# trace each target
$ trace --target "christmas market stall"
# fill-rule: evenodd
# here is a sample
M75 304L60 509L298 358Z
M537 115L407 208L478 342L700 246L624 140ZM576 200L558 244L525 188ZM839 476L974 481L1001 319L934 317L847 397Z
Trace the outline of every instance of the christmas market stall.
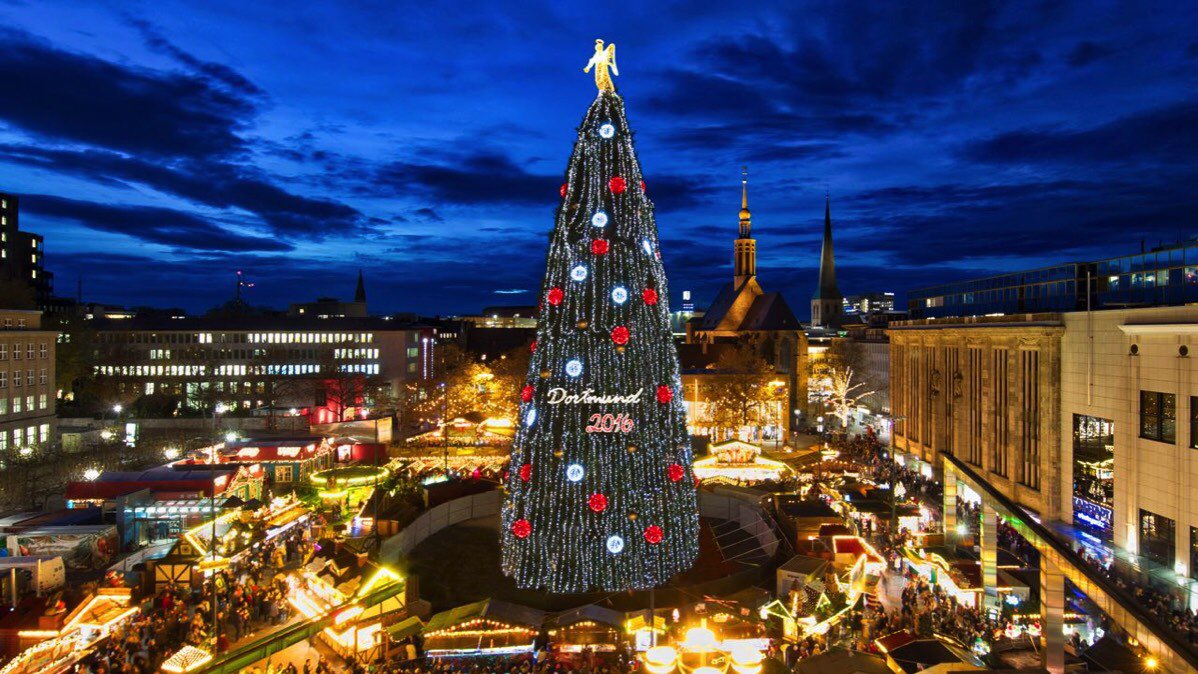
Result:
M101 588L81 602L67 615L60 629L39 629L24 631L19 635L24 643L35 642L0 669L0 674L54 674L67 671L97 643L108 638L114 629L139 612L139 608L132 602L131 590L124 588Z
M624 642L623 630L624 615L620 612L592 604L556 614L547 621L550 643L554 652L568 660L581 654L594 653L615 653Z
M432 616L424 631L424 646L426 654L432 657L459 657L505 655L532 653L546 615L537 609L491 599L487 599L448 610Z
M695 475L705 484L734 484L745 485L766 482L779 482L793 475L792 471L785 463L761 457L762 449L755 445L737 440L720 443L709 446L709 456L696 460L693 465Z

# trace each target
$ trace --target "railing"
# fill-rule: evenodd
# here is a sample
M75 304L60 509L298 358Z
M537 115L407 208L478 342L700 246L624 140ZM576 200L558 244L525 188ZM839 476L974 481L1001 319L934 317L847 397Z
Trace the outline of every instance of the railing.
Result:
M998 509L1014 520L1017 531L1041 551L1041 563L1055 563L1074 585L1110 616L1112 620L1131 633L1143 644L1147 646L1146 632L1158 641L1160 645L1188 665L1190 671L1198 671L1198 652L1182 640L1167 626L1151 615L1129 594L1098 573L1069 546L1061 542L1048 528L1027 515L1025 511L983 479L970 467L951 454L941 453L945 462L952 465L955 471L965 476L974 488L979 490ZM1138 624L1128 625L1107 606L1101 605L1110 602ZM1101 591L1109 602L1103 602L1086 584ZM1054 554L1056 559L1046 559L1048 550Z

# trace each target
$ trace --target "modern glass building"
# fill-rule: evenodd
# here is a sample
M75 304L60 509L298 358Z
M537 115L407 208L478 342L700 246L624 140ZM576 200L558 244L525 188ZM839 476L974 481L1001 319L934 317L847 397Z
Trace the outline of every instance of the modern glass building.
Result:
M928 287L908 293L908 309L912 318L928 318L1071 311L1184 304L1198 301L1198 241L1157 248L1150 251L1090 262L1075 262Z

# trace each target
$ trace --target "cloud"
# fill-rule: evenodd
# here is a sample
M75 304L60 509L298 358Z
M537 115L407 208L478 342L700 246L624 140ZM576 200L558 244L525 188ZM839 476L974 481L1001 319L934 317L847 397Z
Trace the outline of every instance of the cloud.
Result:
M138 184L209 207L242 210L255 216L277 233L318 239L336 233L340 235L365 226L360 213L350 206L328 199L297 195L281 187L256 168L220 161L198 160L180 160L168 163L147 161L104 150L75 150L50 148L31 145L0 144L0 159L74 175L108 184Z
M227 157L245 151L245 141L238 135L256 108L256 101L243 90L230 87L223 81L181 72L164 72L113 63L95 57L56 48L14 29L1 29L0 34L0 80L19 96L8 96L0 110L0 119L38 137L74 142L147 156Z
M991 163L1032 163L1069 162L1137 164L1142 162L1191 165L1193 160L1193 148L1198 146L1198 100L1187 100L1131 114L1100 125L1084 129L1056 128L1027 129L1007 132L967 145L963 154L968 160Z
M243 235L231 232L195 215L166 208L147 206L102 204L47 195L22 195L21 207L24 211L35 216L68 220L91 229L122 234L144 241L186 249L214 251L285 251L293 249L291 245L276 238L265 238Z
M516 163L508 156L492 151L479 151L460 158L444 157L442 163L425 163L398 161L383 166L374 177L374 185L382 191L397 194L415 190L430 199L468 206L489 205L550 205L556 202L556 185L560 183L560 178L531 172Z
M1086 40L1076 44L1066 57L1066 61L1073 67L1083 67L1108 56L1114 53L1115 49L1105 44Z

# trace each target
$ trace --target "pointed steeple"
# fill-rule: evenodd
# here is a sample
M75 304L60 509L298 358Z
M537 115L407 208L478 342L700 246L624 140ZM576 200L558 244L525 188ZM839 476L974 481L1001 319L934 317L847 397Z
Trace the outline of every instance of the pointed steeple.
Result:
M842 299L836 279L831 217L830 212L830 195L826 195L823 239L822 243L820 263L819 284L815 297L817 299Z
M739 236L734 242L734 282L738 287L756 275L756 243L751 234L751 214L748 207L747 186L747 167L742 167L742 202L739 214Z
M366 293L364 285L363 271L359 270L354 300L355 302L366 303Z
M839 327L843 310L843 299L836 280L831 218L830 213L830 195L826 195L825 206L824 229L820 261L819 284L811 302L812 325L819 327Z
M741 239L746 239L751 238L751 214L748 207L747 186L747 166L742 168L742 204L739 216L740 223L739 228L739 234Z

